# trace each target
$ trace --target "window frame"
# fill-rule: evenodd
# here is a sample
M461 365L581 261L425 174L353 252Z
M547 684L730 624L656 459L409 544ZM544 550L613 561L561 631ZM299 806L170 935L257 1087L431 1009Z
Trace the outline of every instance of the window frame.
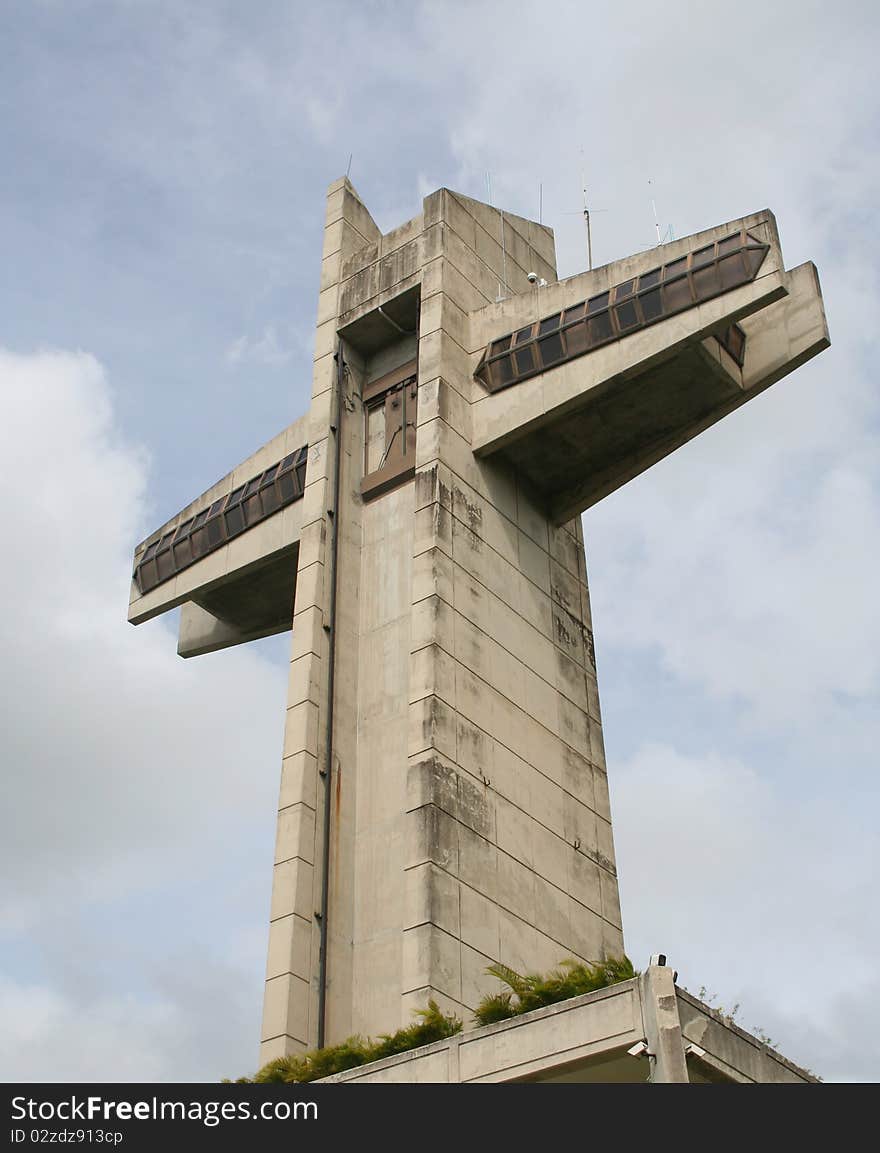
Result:
M364 453L361 492L364 497L376 496L413 477L415 473L418 391L417 360L414 359L362 387ZM385 410L385 438L383 454L387 455L396 438L402 433L402 451L397 451L377 469L369 470L369 450L368 429L369 415L381 405ZM401 392L400 417L398 422L390 418L389 400L395 392Z

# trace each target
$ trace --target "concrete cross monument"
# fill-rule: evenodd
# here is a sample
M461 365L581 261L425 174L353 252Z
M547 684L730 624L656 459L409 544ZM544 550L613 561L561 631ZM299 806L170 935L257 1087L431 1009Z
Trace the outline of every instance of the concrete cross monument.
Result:
M624 952L580 513L829 346L817 273L812 263L785 270L774 215L762 211L558 282L551 229L442 188L425 199L422 214L383 236L347 178L328 191L310 410L156 531L135 549L129 620L136 624L180 605L179 654L190 657L293 628L262 1032L262 1060L361 1034L392 1032L430 999L466 1018L490 985L486 966L499 961L521 972L549 969L567 956L593 962Z

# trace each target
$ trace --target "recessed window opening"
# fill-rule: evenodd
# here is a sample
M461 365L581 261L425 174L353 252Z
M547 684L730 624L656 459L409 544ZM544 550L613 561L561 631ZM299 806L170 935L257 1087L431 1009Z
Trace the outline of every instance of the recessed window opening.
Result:
M362 489L363 495L376 495L414 475L417 420L418 386L416 361L411 361L364 386L364 474Z

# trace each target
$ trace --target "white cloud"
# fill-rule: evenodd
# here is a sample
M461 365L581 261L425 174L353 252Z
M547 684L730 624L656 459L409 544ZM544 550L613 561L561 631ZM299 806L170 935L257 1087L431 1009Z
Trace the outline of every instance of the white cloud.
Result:
M627 763L615 765L613 801L625 928L629 924L627 947L638 965L653 952L665 952L692 993L707 983L725 1009L741 1004L737 1020L746 1028L760 1027L778 1043L782 1053L827 1077L847 1080L872 1079L880 1065L875 960L880 944L880 925L864 916L872 901L872 874L880 848L875 828L853 825L845 796L832 794L820 802L809 794L797 795L736 757L710 752L695 758L665 745L644 745ZM862 1025L852 1030L860 1006Z
M5 530L7 562L1 568L4 777L9 802L0 811L0 926L8 962L48 969L57 983L77 970L76 955L114 988L103 998L88 1000L85 982L67 994L7 969L6 995L28 1009L17 1014L19 1033L4 1031L0 1046L42 1058L39 1028L26 1045L20 1040L32 1007L47 1036L93 1020L96 1038L80 1073L114 1079L113 1050L130 1052L130 1068L149 1078L161 1061L164 1075L197 1074L197 1064L176 1065L170 1039L179 1010L152 987L163 956L176 954L176 979L198 986L212 969L222 972L217 1003L249 1000L251 1014L230 1014L224 1052L234 1043L242 1067L251 1063L257 1039L260 965L248 936L263 926L267 904L285 684L283 672L249 648L185 663L176 656L175 637L161 620L134 629L125 621L132 547L145 527L146 457L123 437L113 420L113 396L101 366L88 354L52 352L23 356L2 352L0 382L6 403L0 445L4 489L11 494ZM132 1016L156 1042L151 1054L132 1041ZM140 903L151 909L149 923L132 923L131 910ZM65 961L59 954L59 933L70 943ZM117 938L114 925L127 923L128 939ZM204 1076L211 1076L213 1056L204 1054Z
M269 324L264 327L260 336L254 339L244 333L227 347L225 357L227 364L234 365L249 361L259 364L274 366L287 363L293 355L293 349L283 345L274 324Z

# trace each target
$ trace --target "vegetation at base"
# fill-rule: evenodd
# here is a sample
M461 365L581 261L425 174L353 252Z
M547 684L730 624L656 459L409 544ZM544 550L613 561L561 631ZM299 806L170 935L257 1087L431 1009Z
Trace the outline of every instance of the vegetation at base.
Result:
M447 1038L461 1031L463 1023L457 1016L443 1014L434 1000L429 1000L427 1008L414 1010L418 1019L412 1024L393 1033L383 1035L375 1041L357 1036L350 1037L339 1044L308 1052L302 1055L290 1055L274 1059L265 1065L251 1078L238 1078L235 1083L294 1083L311 1082L371 1062Z
M252 1077L239 1078L233 1083L298 1083L314 1081L379 1059L408 1051L454 1035L462 1030L462 1022L457 1016L443 1014L434 1000L429 1000L427 1008L415 1010L417 1019L413 1024L374 1040L353 1036L338 1044L302 1054L277 1058L267 1063ZM626 956L607 960L594 966L568 958L548 973L520 975L507 966L495 963L486 971L508 986L507 990L484 997L473 1014L477 1025L487 1025L630 979L638 975Z
M556 1003L630 979L637 975L630 960L625 957L611 958L594 966L568 958L547 974L528 974L523 976L503 964L494 964L486 970L508 986L507 990L485 996L478 1005L474 1015L478 1025L486 1025L522 1014L544 1006Z

